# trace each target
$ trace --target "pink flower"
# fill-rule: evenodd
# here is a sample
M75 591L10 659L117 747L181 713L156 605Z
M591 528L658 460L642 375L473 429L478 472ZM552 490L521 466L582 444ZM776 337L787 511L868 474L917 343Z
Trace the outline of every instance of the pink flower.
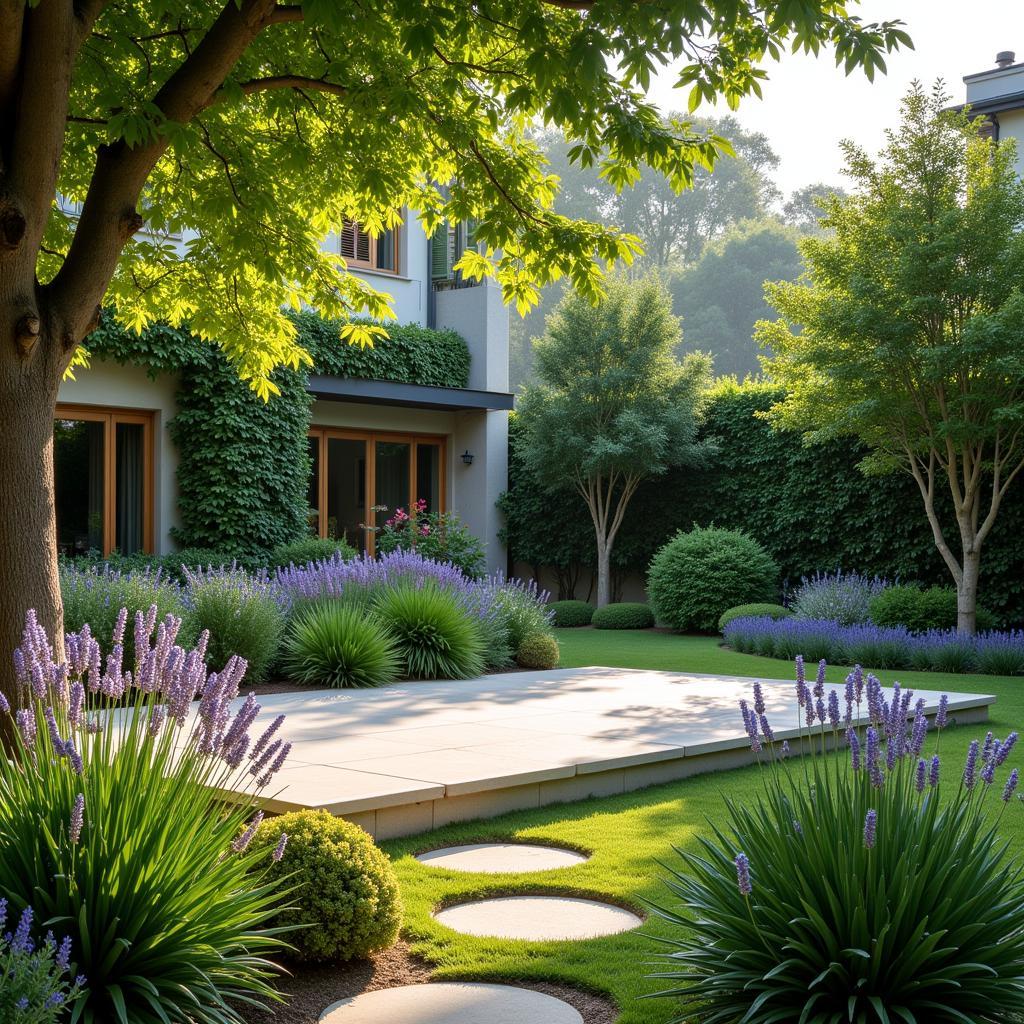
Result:
M424 536L428 536L430 532L429 524L423 524L421 528L421 534Z

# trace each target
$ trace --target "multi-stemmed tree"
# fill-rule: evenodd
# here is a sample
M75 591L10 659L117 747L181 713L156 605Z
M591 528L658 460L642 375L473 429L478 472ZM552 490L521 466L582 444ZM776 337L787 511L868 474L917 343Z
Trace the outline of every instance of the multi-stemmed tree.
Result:
M716 144L682 123L665 125L642 91L660 65L681 60L681 80L698 99L723 95L732 103L761 86L761 63L788 47L834 46L838 61L874 72L886 50L907 40L897 22L870 26L848 15L843 0L816 0L782 5L766 0L668 0L639 4L622 0L481 0L472 4L401 0L279 2L275 0L146 0L117 4L102 0L0 0L0 568L0 653L13 648L26 607L34 605L47 632L61 636L52 475L52 422L59 383L107 304L127 324L140 328L157 317L182 324L222 348L258 392L270 395L272 368L306 360L283 309L308 304L330 315L387 313L386 298L347 274L340 258L320 250L321 239L349 216L372 232L413 211L431 227L441 219L475 218L485 254L467 253L462 268L468 275L496 274L507 299L527 307L544 283L564 275L586 296L599 294L600 261L627 258L637 249L633 237L552 213L555 185L524 133L539 121L571 138L576 163L601 159L608 181L625 186L644 163L682 189L717 157ZM163 236L185 227L199 230L182 258ZM13 682L6 654L0 657L0 690L11 694Z
M992 532L1006 494L1024 465L1024 184L1016 174L1013 140L996 144L980 136L968 113L950 111L940 85L930 95L916 85L903 102L903 119L876 163L854 144L846 144L848 171L857 188L851 196L824 199L826 236L804 240L800 247L809 272L807 280L770 286L769 299L783 319L759 325L759 337L776 353L764 362L770 378L787 387L786 397L771 410L777 424L803 430L811 442L846 434L860 438L870 450L862 466L873 473L903 469L916 480L933 539L958 588L958 630L974 633L983 544Z

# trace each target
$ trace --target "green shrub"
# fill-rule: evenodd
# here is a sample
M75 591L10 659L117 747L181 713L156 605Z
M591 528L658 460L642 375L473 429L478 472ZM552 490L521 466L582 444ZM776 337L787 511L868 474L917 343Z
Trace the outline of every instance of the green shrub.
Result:
M558 666L560 655L559 644L555 637L549 632L530 634L523 640L516 654L516 661L522 668L540 670L552 669Z
M925 589L918 584L904 584L890 587L871 600L869 610L871 621L880 626L903 626L914 632L924 632L934 629L948 629L957 627L957 594L953 587L932 586ZM977 627L979 631L995 629L995 616L980 605L977 609Z
M110 653L110 641L120 609L127 608L129 623L123 638L125 667L134 670L136 663L132 625L136 611L147 612L154 604L157 609L157 621L161 621L169 614L179 618L187 616L181 588L174 582L166 579L158 572L122 572L105 565L83 569L66 562L60 569L61 592L64 610L64 627L66 633L77 633L88 623L105 656ZM194 642L198 634L191 622L186 620L181 629L180 642L189 645Z
M22 648L20 685L28 683L30 665L38 662L46 679L61 679L64 685L32 698L18 716L18 728L4 721L14 744L11 757L0 757L0 892L17 912L30 900L40 920L71 940L75 973L85 975L88 986L74 999L68 1019L87 1024L186 1024L242 1024L237 1006L275 998L273 956L286 940L266 927L282 900L282 882L265 876L266 851L246 849L259 789L270 784L279 764L264 763L258 780L237 769L246 752L255 750L245 726L254 704L229 714L245 669L236 661L210 689L202 658L174 646L174 621L160 644L143 632L145 677L124 674L113 656L105 662L103 690L88 696L99 708L84 712L84 688L97 643L87 632L69 637L67 676L56 670L48 650L30 635L38 629L32 616ZM226 803L219 794L232 777L238 798ZM217 754L206 741L219 734L229 741ZM123 714L104 714L115 699L127 709ZM192 693L206 691L207 698L192 706ZM102 720L101 732L89 727Z
M467 678L478 675L484 670L486 645L479 619L466 609L455 595L429 582L421 586L389 586L381 591L374 603L374 610L395 639L404 668L404 675L410 678L448 679Z
M318 962L337 962L365 956L395 944L403 914L397 878L388 857L376 847L371 837L356 825L322 810L306 810L286 814L263 823L255 835L254 846L265 851L275 848L283 831L288 836L283 858L269 869L270 880L292 887L287 897L288 908L278 915L273 924L296 929L288 934L298 960Z
M723 611L738 604L770 601L777 593L778 570L774 561L756 541L739 531L714 528L695 527L689 532L679 532L655 554L648 571L647 587L652 609L657 619L678 631L692 630L713 632Z
M364 609L335 599L324 599L307 605L295 615L289 626L284 643L283 670L288 678L298 683L334 687L376 687L392 682L399 676L402 664L395 642L379 621Z
M770 603L749 603L735 606L726 610L719 618L718 627L720 633L733 619L741 617L766 616L776 620L790 616L792 613L789 609L782 605Z
M453 512L437 514L427 512L425 502L421 499L408 513L399 507L377 535L376 542L377 551L383 555L399 550L415 551L424 557L453 564L469 577L476 578L484 574L486 563L484 545Z
M551 603L548 607L553 614L552 624L557 628L573 628L586 626L591 624L594 613L594 607L587 602L580 600L562 600Z
M991 806L1013 797L1018 771L998 770L1003 758L973 741L966 766L939 763L922 708L909 735L905 725L856 730L856 745L841 758L821 752L817 722L803 734L804 764L790 771L777 744L759 738L762 792L727 806L694 852L679 852L684 863L667 880L674 904L661 910L663 941L670 946L661 980L672 1003L665 1014L678 1024L828 1022L947 1024L1024 1019L1024 990L1016 984L1024 968L1024 932L1020 927L1024 887L1010 840L1014 826ZM767 732L758 716L762 703L756 687L751 707L757 736ZM868 684L867 705L890 698Z
M648 604L633 602L622 602L607 605L593 612L592 623L595 629L643 629L653 627L655 619Z
M210 631L205 660L215 670L222 668L233 654L246 659L248 676L255 682L264 680L277 658L285 620L284 609L286 602L278 593L264 571L254 576L237 569L192 570L185 567L187 619L191 630L198 636L204 629Z
M270 554L268 567L272 569L291 565L302 566L311 562L327 560L336 556L348 560L357 556L357 552L343 540L330 538L308 537L276 547Z

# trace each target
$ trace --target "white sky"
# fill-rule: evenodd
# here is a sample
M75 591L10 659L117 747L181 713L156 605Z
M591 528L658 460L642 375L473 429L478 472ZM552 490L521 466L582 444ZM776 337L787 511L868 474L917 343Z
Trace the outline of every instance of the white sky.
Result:
M869 83L861 71L846 77L829 52L817 58L787 54L780 63L765 66L770 78L763 86L764 98L745 100L736 115L744 126L767 134L781 161L776 177L783 194L814 181L844 185L838 141L849 137L873 151L882 143L882 131L897 122L899 100L914 77L929 85L938 77L943 78L955 103L964 101L963 75L993 68L997 51L1015 50L1018 61L1024 61L1024 0L860 0L850 0L849 10L866 22L903 19L916 47L887 55L888 74ZM673 89L676 75L666 70L652 87L650 97L664 110L686 110L686 92ZM728 112L725 103L714 107L702 106L697 113Z

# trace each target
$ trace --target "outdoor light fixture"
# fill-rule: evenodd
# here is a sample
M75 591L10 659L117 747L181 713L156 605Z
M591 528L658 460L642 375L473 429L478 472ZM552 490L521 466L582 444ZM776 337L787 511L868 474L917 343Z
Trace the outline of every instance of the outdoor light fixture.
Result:
M469 466L473 463L475 455L467 449L462 453L461 458L465 465Z

